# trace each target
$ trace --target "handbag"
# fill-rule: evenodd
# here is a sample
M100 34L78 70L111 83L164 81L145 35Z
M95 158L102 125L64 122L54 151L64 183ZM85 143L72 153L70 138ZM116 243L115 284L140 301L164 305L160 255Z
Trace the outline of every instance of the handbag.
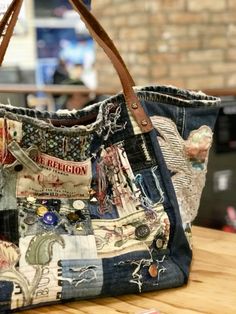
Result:
M122 92L78 111L56 113L0 104L0 292L0 312L9 311L65 301L152 291L184 285L188 280L192 255L190 240L191 236L191 224L197 213L206 175L208 155L213 135L212 131L221 99L203 93L170 86L156 86L136 87L118 51L103 29L81 1L71 0L71 4L80 14L95 40L101 45L113 64L121 81ZM16 5L23 1L13 1Z

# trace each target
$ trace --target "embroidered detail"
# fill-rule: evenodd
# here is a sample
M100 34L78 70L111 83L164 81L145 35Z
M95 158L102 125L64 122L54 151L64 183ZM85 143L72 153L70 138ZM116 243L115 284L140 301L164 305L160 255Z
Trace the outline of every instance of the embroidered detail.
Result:
M211 129L207 126L202 126L197 130L195 130L191 132L186 142L185 143L184 148L187 156L192 164L193 167L200 170L204 170L206 168L206 164L205 163L208 157L209 150L211 146L212 140L212 133Z
M66 160L77 161L81 161L86 159L89 157L90 149L90 144L94 136L90 133L85 136L81 135L77 136L73 136L73 132L71 136L66 136L63 134L59 134L54 131L52 131L45 129L41 129L36 126L32 125L28 123L23 123L23 130L22 147L28 148L33 145L37 146L40 151L49 155Z
M20 290L23 295L23 302L21 306L25 306L29 305L33 303L35 293L43 275L44 270L44 266L48 265L50 262L53 254L52 247L55 242L59 243L64 248L64 242L62 238L58 235L51 233L46 233L41 235L36 236L32 239L30 243L25 257L26 261L29 265L33 265L35 270L34 277L30 283L26 276L15 268L15 266L18 262L20 257L20 253L18 247L11 243L3 241L0 241L0 281L8 281L13 282L19 286ZM13 308L20 306L17 303L15 307L13 306L14 300L12 302Z
M105 149L101 152L101 161L97 164L98 186L98 197L100 208L101 213L111 210L113 204L117 209L120 217L125 216L131 213L136 211L137 207L141 204L139 199L140 191L136 186L134 182L134 176L131 168L125 151L121 143L116 145L112 146Z
M202 126L197 130L192 131L186 141L181 137L174 122L168 118L156 116L152 116L151 119L154 126L157 130L159 134L158 139L161 148L168 168L173 173L172 180L179 205L183 224L193 221L197 214L199 206L200 198L205 182L206 168L208 160L208 155L212 140L213 133L208 126Z
M54 233L44 233L46 234L39 235L33 238L30 243L25 258L28 264L33 265L46 265L50 263L52 256L52 247L55 242L59 244L64 248L65 246L63 238L59 235Z
M112 103L107 103L104 109L103 118L103 122L99 129L95 131L100 137L103 133L103 138L105 141L109 138L110 134L113 134L120 131L124 130L126 126L126 122L119 124L118 123L119 120L121 116L121 105L117 105Z
M0 274L2 271L2 269L8 269L12 268L16 265L19 260L20 256L20 252L18 247L12 243L5 241L0 240Z

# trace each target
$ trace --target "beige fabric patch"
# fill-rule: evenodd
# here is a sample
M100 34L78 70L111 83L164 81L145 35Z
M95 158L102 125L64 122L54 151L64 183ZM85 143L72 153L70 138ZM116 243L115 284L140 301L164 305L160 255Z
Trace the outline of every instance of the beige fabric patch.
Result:
M88 199L91 180L92 176L91 161L90 159L83 162L77 162L67 161L44 154L39 154L36 161L37 163L42 169L40 173L36 174L29 173L27 169L24 169L18 174L16 191L17 197L22 197L33 196L37 198L41 198L48 199L53 198Z
M209 152L212 142L213 134L211 129L207 126L201 126L199 129L192 131L186 141L181 137L174 122L170 119L164 117L154 116L151 119L152 123L159 133L158 141L164 156L168 169L174 173L172 180L178 202L183 223L188 223L193 221L197 214L199 206L201 194L204 186Z
M112 257L117 255L139 250L147 250L148 245L153 241L156 235L162 235L164 239L163 250L167 247L169 236L169 219L162 205L158 205L149 211L145 210L140 210L125 217L116 219L106 220L98 219L100 220L92 220L93 229L97 246L98 257ZM137 229L140 226L147 226L149 230L145 239L139 239L137 236Z

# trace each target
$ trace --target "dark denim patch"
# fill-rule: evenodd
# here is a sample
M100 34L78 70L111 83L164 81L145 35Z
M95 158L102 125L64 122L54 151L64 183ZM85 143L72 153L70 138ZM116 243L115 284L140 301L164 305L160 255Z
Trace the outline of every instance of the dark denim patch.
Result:
M148 251L142 251L140 252L134 252L112 258L107 258L103 259L103 287L102 294L109 295L118 295L123 294L144 292L166 288L181 286L184 281L184 275L175 263L167 256L159 256L157 259L162 262L158 265L162 270L157 277L153 278L149 274L149 266L144 262L150 260L150 255ZM134 274L136 269L138 275L140 275L140 280L142 284L140 289ZM141 266L139 271L138 266L139 262Z
M141 134L143 135L138 135L125 139L124 143L124 147L126 152L133 171L136 171L142 169L149 168L155 165L156 164L155 160L155 156L151 145L149 136L146 135L148 134Z
M18 229L18 211L16 210L4 210L0 211L0 227L1 225L0 234L0 239L2 240L11 242L17 245L18 243L19 238Z
M11 299L13 288L13 282L1 281L0 282L0 313L8 313L8 312L10 309L11 303Z

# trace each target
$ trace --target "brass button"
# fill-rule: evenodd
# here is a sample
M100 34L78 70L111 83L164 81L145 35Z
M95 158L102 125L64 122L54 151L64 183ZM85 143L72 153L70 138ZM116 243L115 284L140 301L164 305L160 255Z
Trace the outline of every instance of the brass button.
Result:
M132 109L138 109L138 104L136 103L134 103L131 105Z
M145 120L142 120L141 122L142 126L147 126L148 124L149 123Z
M48 211L47 207L43 206L41 206L37 208L36 213L37 215L43 217L45 213L49 212Z

